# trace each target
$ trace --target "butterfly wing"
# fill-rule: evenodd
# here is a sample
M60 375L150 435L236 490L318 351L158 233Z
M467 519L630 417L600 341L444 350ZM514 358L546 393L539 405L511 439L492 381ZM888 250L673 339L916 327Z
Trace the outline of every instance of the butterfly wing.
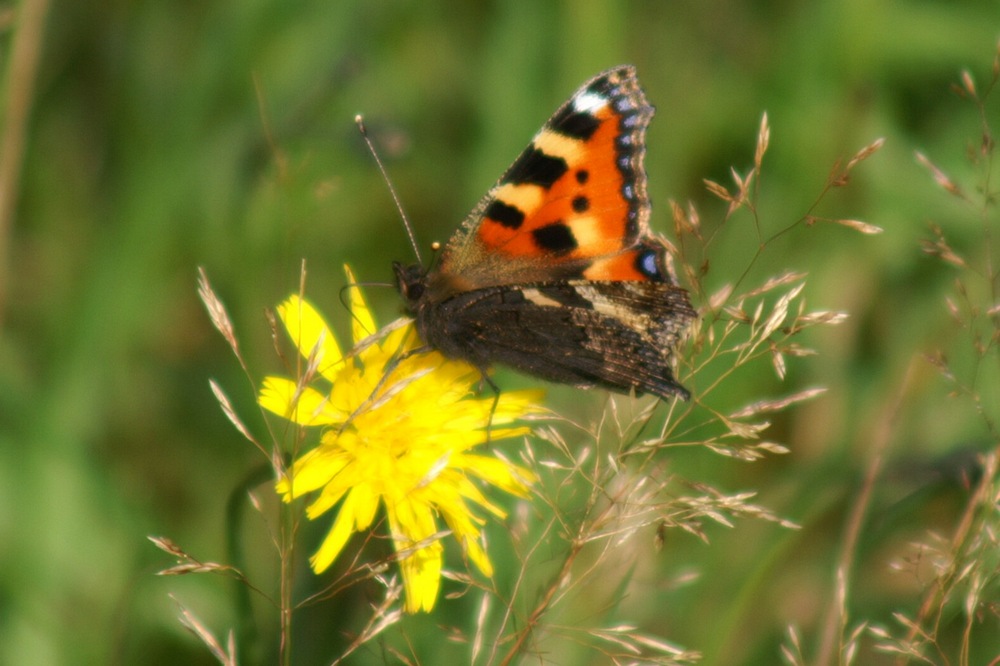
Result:
M665 398L675 396L687 399L689 394L676 380L673 373L675 350L686 327L694 314L684 290L666 282L615 282L578 280L564 282L494 287L464 292L427 311L425 318L417 318L423 337L446 355L463 357L484 369L495 361L547 380L579 386L599 386L623 392L651 393Z
M429 285L439 296L489 286L524 283L555 278L622 279L651 279L641 270L633 271L639 243L648 235L649 202L643 165L645 132L654 110L645 97L632 66L620 66L603 72L584 84L547 122L526 149L476 207L446 246Z

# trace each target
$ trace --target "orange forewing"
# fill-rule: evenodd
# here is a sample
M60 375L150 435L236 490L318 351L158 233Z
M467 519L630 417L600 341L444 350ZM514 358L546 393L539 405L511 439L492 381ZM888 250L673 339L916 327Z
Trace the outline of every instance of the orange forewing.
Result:
M533 140L532 147L565 161L569 169L548 188L532 184L500 183L491 194L498 200L524 212L524 221L516 230L497 224L481 223L475 236L486 251L514 257L535 257L557 262L603 257L617 253L635 242L626 233L629 204L622 194L624 182L621 172L615 162L618 154L615 142L619 135L618 117L610 107L605 107L593 115L601 122L593 135L586 140L569 138L545 128ZM537 245L531 235L532 231L560 221L571 229L578 247L570 252L556 255ZM578 201L587 200L587 208L580 211Z

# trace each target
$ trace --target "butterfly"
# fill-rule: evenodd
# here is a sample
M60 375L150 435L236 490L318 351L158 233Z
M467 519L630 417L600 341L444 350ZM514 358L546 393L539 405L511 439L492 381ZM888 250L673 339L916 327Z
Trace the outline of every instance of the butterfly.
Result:
M496 363L557 383L689 399L690 393L676 380L673 368L680 340L695 315L686 291L676 283L667 244L649 229L650 205L644 168L645 132L654 111L639 84L634 67L627 65L606 70L583 84L542 127L519 157L466 218L429 269L416 265L393 264L399 290L425 344L451 358L464 359L477 367L496 392L486 370Z

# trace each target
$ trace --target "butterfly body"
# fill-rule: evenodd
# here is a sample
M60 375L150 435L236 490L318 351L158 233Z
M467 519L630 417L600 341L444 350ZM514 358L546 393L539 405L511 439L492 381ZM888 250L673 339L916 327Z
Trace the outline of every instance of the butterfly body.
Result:
M585 83L549 120L527 148L464 221L431 269L394 264L398 285L424 342L449 357L465 359L483 370L497 362L554 382L687 398L689 393L674 379L672 363L683 332L695 315L686 293L674 280L666 242L652 233L648 222L650 209L643 163L645 130L653 113L630 65L610 69Z

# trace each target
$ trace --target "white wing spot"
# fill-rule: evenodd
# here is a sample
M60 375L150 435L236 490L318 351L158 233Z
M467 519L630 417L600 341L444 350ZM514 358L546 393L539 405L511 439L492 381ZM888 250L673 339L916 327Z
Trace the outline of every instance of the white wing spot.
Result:
M643 322L648 322L648 316L624 304L617 303L598 290L584 285L576 285L577 294L590 302L594 311L626 323Z
M532 288L525 288L521 292L525 299L535 304L540 306L559 307L561 304L557 301L541 293L538 289Z
M593 113L605 107L608 103L608 99L598 94L586 92L573 98L572 105L575 111L581 113Z

